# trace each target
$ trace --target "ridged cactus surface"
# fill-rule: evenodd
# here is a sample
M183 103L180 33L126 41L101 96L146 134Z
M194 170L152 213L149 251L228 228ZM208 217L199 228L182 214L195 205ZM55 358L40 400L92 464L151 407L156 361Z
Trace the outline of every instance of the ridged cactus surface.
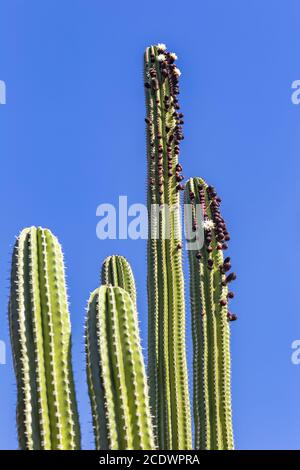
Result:
M9 323L18 393L17 402L17 420L19 443L21 449L32 450L44 449L49 450L62 449L71 450L80 448L80 433L71 362L71 334L62 250L56 238L48 229L32 227L23 230L17 240L13 252L11 276L11 287L9 307Z
M131 267L127 260L122 256L117 255L113 255L106 258L103 263L101 273L101 285L109 285L117 286L122 288L128 292L132 300L134 305L136 306L136 291L135 282Z
M147 128L148 200L149 225L148 258L149 338L148 342L149 352L149 379L152 410L160 449L191 449L191 425L185 341L185 314L184 283L182 265L182 245L180 217L180 191L184 188L182 184L182 168L178 160L180 142L183 138L182 128L183 116L179 111L178 99L180 70L175 66L176 54L167 52L164 44L146 48L144 66L144 78L147 114L146 121Z
M191 307L192 313L194 397L195 443L196 449L233 449L234 445L232 425L231 398L230 330L229 322L237 317L228 310L228 300L233 297L233 293L229 292L228 285L235 277L235 273L227 274L231 268L229 256L224 259L223 251L227 249L227 243L230 238L223 218L220 213L220 200L214 188L210 186L201 178L192 178L187 183L185 193L185 205L191 205L192 218L186 217L188 225L185 231L189 234L204 230L204 244L196 249L189 249Z
M154 449L154 439L152 427L148 394L148 388L140 342L136 308L128 292L119 287L109 285L98 288L91 294L88 305L88 312L86 326L86 344L87 376L92 410L96 449L127 450L149 450Z

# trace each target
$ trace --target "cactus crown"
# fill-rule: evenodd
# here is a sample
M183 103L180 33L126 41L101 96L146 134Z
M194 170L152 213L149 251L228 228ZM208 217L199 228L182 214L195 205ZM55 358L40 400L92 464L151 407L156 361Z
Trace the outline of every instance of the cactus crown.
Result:
M101 285L109 285L118 286L122 288L128 292L132 300L134 305L136 306L136 291L135 282L131 267L127 260L122 256L117 255L113 255L106 258L103 263L101 273Z

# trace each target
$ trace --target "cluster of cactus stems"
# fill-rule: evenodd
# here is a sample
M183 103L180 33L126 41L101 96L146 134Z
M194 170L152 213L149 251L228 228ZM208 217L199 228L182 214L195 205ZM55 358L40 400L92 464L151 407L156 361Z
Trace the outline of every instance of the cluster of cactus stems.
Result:
M180 142L183 138L182 128L183 116L179 111L178 97L179 89L178 81L180 72L175 64L176 54L167 52L165 45L162 44L145 49L144 74L147 115L146 119L147 131L148 195L149 230L148 243L148 296L149 300L148 321L148 343L149 353L148 357L151 405L156 429L159 449L190 449L192 444L190 407L185 340L185 310L181 230L179 206L180 202L180 190L184 188L182 184L181 166L178 160ZM153 207L159 207L159 212L153 212Z
M130 266L124 258L115 256L108 258L104 263L102 269L102 280L104 284L92 293L88 305L88 312L86 324L86 344L87 374L90 398L91 402L96 445L97 449L150 450L155 448L153 431L151 419L147 380L140 341L137 314L135 300L135 285Z
M189 233L204 230L203 242L199 249L189 250L190 282L190 292L192 319L193 351L194 420L195 424L195 448L200 449L233 449L234 445L233 438L231 409L230 364L230 336L229 321L235 320L236 316L228 310L228 301L234 294L228 290L229 283L236 278L234 273L227 274L231 267L229 256L224 259L223 252L228 248L227 243L230 238L225 222L220 213L220 204L221 200L213 187L207 185L202 178L192 178L186 183L185 196L185 205L191 204L191 219L185 218L192 227L187 227Z
M63 257L61 248L56 238L46 229L32 227L23 230L16 241L13 253L11 276L11 289L9 307L9 318L14 364L18 387L17 410L17 421L20 449L36 450L75 449L80 448L80 433L71 362L71 335L67 296L65 282Z
M230 258L223 255L230 237L220 211L220 199L213 188L200 178L191 178L185 186L179 159L180 143L183 138L183 117L178 102L180 70L175 65L176 55L167 51L165 44L147 47L144 58L144 82L146 99L147 161L148 183L147 200L149 217L148 256L148 358L149 390L139 332L135 281L130 265L123 256L109 256L102 265L100 287L93 291L88 302L85 330L86 369L96 448L113 450L192 449L192 433L185 337L185 309L180 202L180 192L184 190L184 203L190 208L191 218L186 219L188 232L203 233L202 242L189 251L191 312L192 316L195 449L234 449L231 409L230 333L229 322L237 318L229 311L228 304L233 295L227 286L236 276L231 270ZM18 392L17 401L17 420L20 449L80 449L80 432L71 361L71 333L62 250L55 236L47 229L32 227L23 230L16 241L12 258L9 322Z

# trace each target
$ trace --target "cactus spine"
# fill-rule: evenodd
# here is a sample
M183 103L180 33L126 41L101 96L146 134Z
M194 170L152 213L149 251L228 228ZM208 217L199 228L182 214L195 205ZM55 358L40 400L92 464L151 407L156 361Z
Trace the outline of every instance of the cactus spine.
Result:
M185 204L191 204L192 220L186 219L195 233L199 229L204 231L204 244L197 250L189 250L190 280L190 290L192 317L193 347L194 403L195 435L195 448L200 449L234 449L231 406L231 395L230 334L229 321L237 319L235 315L228 311L228 299L233 297L233 293L228 291L228 283L235 278L235 273L225 275L231 269L229 256L224 261L223 250L227 249L227 242L230 238L224 220L221 216L219 207L221 201L213 187L207 185L203 179L193 178L187 182L185 193Z
M17 411L17 423L20 448L30 450L43 449L47 450L62 449L71 450L80 448L80 433L71 362L71 332L65 281L63 257L61 248L55 236L47 229L31 227L23 230L17 240L13 252L11 276L11 289L9 307L9 320L15 372L18 386Z
M101 276L101 285L109 285L118 286L122 288L128 292L132 300L134 305L136 306L136 291L135 282L131 267L127 260L122 256L113 255L106 258L103 263L102 267Z
M86 343L87 375L92 409L96 448L100 449L123 450L149 450L154 449L154 438L152 428L146 376L140 342L136 308L128 292L119 287L109 285L98 288L91 294L88 305L88 312L86 324Z
M159 449L191 449L191 423L185 343L185 316L184 283L182 265L180 216L179 211L181 183L183 179L181 166L178 161L180 139L183 139L182 128L182 114L178 112L179 108L177 96L179 92L178 83L180 72L175 65L176 55L166 51L165 45L161 44L146 48L144 66L147 116L146 120L147 127L148 192L149 233L148 242L148 262L149 338L148 342L149 352L149 372L151 405L158 437ZM154 211L159 208L159 214Z

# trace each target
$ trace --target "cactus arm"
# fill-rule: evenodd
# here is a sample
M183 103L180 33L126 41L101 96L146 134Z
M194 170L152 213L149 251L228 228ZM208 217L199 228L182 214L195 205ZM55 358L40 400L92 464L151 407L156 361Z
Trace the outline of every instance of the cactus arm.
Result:
M220 449L222 445L221 440L220 429L221 425L220 420L220 412L219 405L220 401L219 390L218 355L217 321L215 308L214 289L214 271L207 269L208 260L213 258L213 254L208 254L204 248L202 255L203 257L203 280L206 302L206 309L208 328L208 347L209 351L208 362L208 366L211 372L208 376L209 382L209 388L211 392L210 411L210 418L212 423L211 430L211 438L216 449Z
M48 230L32 227L22 231L15 245L12 264L11 291L9 306L10 328L18 390L17 419L19 431L19 444L22 449L74 449L80 447L80 434L72 373L70 354L70 327L64 276L64 269L61 250L56 238Z
M87 366L89 389L92 406L97 448L106 443L110 449L154 449L154 443L146 378L140 344L136 310L129 293L119 287L105 285L96 290L91 297L88 308L86 336ZM101 437L101 431L105 438ZM103 402L105 407L105 413L103 407Z
M150 297L149 308L154 307L154 312L149 311L149 359L150 391L153 401L152 405L156 420L155 425L157 429L159 447L168 449L172 447L171 427L172 429L168 348L168 308L167 285L167 274L164 262L166 249L164 242L160 242L163 238L163 226L164 220L160 212L158 218L158 234L159 240L152 241L152 235L149 239L150 257L148 261L149 270L157 275L152 277L148 274L148 289ZM148 211L150 218L150 229L157 224L157 220L154 221L155 215L151 213L152 206L161 204L163 198L163 163L158 157L159 142L156 134L161 133L161 128L157 129L160 124L157 102L161 102L155 90L151 93L150 88L146 92L146 101L148 125L148 150L149 180ZM145 53L145 83L149 83L149 65L155 53L153 48L148 48ZM151 338L152 322L158 323L155 330L156 337ZM152 377L153 364L157 363L155 372L156 376ZM156 353L156 358L151 357L151 353ZM156 313L157 319L152 318ZM159 261L162 265L159 270ZM157 83L154 81L155 89ZM158 172L158 163L160 167Z
M45 356L43 348L43 327L42 308L40 299L39 276L38 256L37 237L37 230L34 226L28 234L28 241L29 259L31 262L31 269L28 269L29 273L29 282L32 287L30 295L31 297L31 302L29 306L29 311L32 311L32 317L33 339L35 351L36 381L37 399L39 411L39 420L41 439L41 447L46 449L51 448L51 434L50 419L48 413L47 385L45 375Z
M192 220L187 222L196 227L203 223L205 236L204 244L199 251L189 250L190 282L193 340L194 409L195 425L195 447L199 449L234 449L231 412L230 363L230 338L229 319L233 319L233 315L228 311L228 286L226 280L226 270L228 266L224 264L223 251L227 247L223 240L229 238L224 221L221 217L219 208L220 202L213 188L208 186L201 178L192 178L187 183L185 193L185 204L192 204ZM196 207L200 207L203 218L199 221Z
M48 229L38 229L38 242L40 266L41 295L43 306L44 316L43 320L46 356L46 373L48 380L48 396L50 419L52 426L52 441L56 449L74 449L78 447L78 423L73 419L74 411L74 388L72 376L72 368L70 356L70 323L65 285L63 256L59 243Z
M180 174L180 167L178 163L179 143L183 137L181 131L181 119L177 111L179 107L177 97L179 72L174 63L174 56L168 53L159 46L152 46L145 51L145 82L147 118L148 193L149 229L148 254L149 337L149 367L151 398L160 449L189 449L191 445L191 429L185 343L185 321L184 288L181 248L181 232L179 212L179 190L182 186L177 183L183 178ZM157 218L152 214L153 204L163 208ZM153 239L157 227L158 238ZM166 217L169 210L170 218Z
M191 319L193 346L193 380L194 394L193 405L195 433L195 449L206 449L210 440L210 423L209 392L208 379L209 371L208 356L209 352L207 338L208 337L207 330L208 330L205 298L204 283L200 282L204 275L203 264L194 261L194 253L189 251L190 263L189 261L190 277L190 293L192 318ZM185 208L190 202L189 195L189 191L186 190L184 200ZM192 204L192 224L195 223L196 213L194 206ZM191 178L188 183L190 191L194 191L194 182ZM199 431L201 427L201 434Z
M220 352L219 357L219 362L218 366L220 370L221 399L220 404L220 410L224 447L226 449L234 449L234 441L232 423L231 394L231 370L230 347L230 331L228 317L228 308L227 303L223 308L220 304L220 299L227 299L228 289L227 285L224 286L220 285L220 278L215 280L215 285L219 286L219 292L215 289L216 297L215 303L217 308L216 315L219 319L218 326L218 348ZM223 256L218 253L216 257L216 262L220 269L224 261ZM224 275L223 275L223 282L225 277ZM220 276L218 272L218 277Z
M124 334L125 342L127 338L127 332L125 331L121 332L120 312L116 304L116 294L110 289L106 289L106 303L103 308L105 317L108 324L108 333L110 336L110 350L111 358L112 380L115 384L115 394L114 399L116 403L117 413L116 412L117 425L119 432L119 444L121 449L133 449L133 431L131 426L130 417L131 416L129 399L126 381L126 376L128 372L124 363L123 348L122 339L120 338L120 334Z
M108 409L104 395L104 388L102 384L101 376L104 368L100 369L100 363L98 357L99 338L95 336L93 341L91 340L93 332L97 331L97 298L98 292L97 290L92 293L88 302L88 306L87 310L89 313L86 320L85 349L86 349L86 366L88 387L91 405L96 449L108 449L110 444L111 449L116 448L115 442L117 441L116 430L112 428L115 421L114 403L111 399L111 405ZM106 342L106 337L102 335L101 341ZM111 417L111 424L106 423ZM107 430L112 430L109 436ZM112 396L111 390L109 395Z
M134 361L129 360L128 371L126 374L126 380L129 380L128 389L129 393L132 389L130 382L134 378L134 384L137 383L136 390L132 390L136 395L136 401L131 393L128 399L131 414L136 416L136 423L134 432L135 438L133 444L135 448L147 448L150 444L145 438L145 431L152 425L148 423L147 408L144 404L144 396L148 396L148 388L147 383L143 379L145 376L144 366L139 353L139 341L137 317L133 312L127 315L126 312L131 309L131 305L127 304L123 306L119 301L119 297L116 297L117 304L118 309L123 312L120 316L120 326L123 330L128 342L130 341L131 346L130 348L133 352ZM136 290L134 277L130 266L127 260L121 256L110 256L103 262L101 280L103 285L111 285L122 288L129 294L133 304L136 309ZM124 358L128 356L124 350ZM150 433L147 438L150 439Z
M120 288L109 288L109 296L115 296L117 309L120 312L119 317L119 322L120 334L124 335L122 343L124 362L126 371L125 376L126 383L134 437L133 442L134 448L145 449L153 448L154 444L152 431L150 410L147 402L148 390L144 365L141 349L137 317L133 303L128 295Z
M18 385L17 420L19 443L20 448L29 450L46 448L49 444L49 425L41 429L45 436L44 443L40 431L41 422L38 413L39 405L44 408L44 401L41 402L41 396L45 397L44 390L44 384L41 380L39 393L35 378L35 363L37 367L37 375L41 376L41 369L44 363L38 355L41 351L37 348L39 331L37 331L36 340L33 340L32 319L28 313L31 311L31 302L35 307L33 311L36 319L39 315L39 306L36 301L37 282L35 260L32 260L32 268L31 275L29 275L29 267L31 247L34 242L34 230L27 229L22 232L16 242L14 249L11 276L11 291L9 307L10 332L13 349L14 366Z
M114 255L106 258L103 263L101 273L101 284L106 285L110 284L114 286L118 286L122 288L128 292L135 306L136 304L136 289L135 282L131 267L127 260L122 256Z
M108 449L115 450L119 448L117 425L117 412L115 404L115 388L111 379L111 375L109 357L109 341L107 333L106 314L105 306L106 304L106 291L97 289L91 294L88 305L88 313L86 323L86 349L87 371L89 390L89 394L91 402L94 428L95 434L95 443L97 449Z
M158 236L162 241L162 227L163 221L160 213L158 217L151 209L160 203L159 185L161 184L157 169L157 149L158 145L154 123L157 119L155 112L155 98L151 92L146 93L146 104L148 124L147 141L148 167L148 207L150 236L148 238L148 291L149 305L148 319L149 378L151 407L155 418L154 422L158 437L159 448L171 448L172 444L170 435L171 427L171 419L169 373L168 346L168 313L167 280L165 265L162 261L165 257L165 245L155 238L157 227L159 232ZM145 55L145 83L148 83L147 66L151 61L150 56L154 55L152 48L147 48Z

